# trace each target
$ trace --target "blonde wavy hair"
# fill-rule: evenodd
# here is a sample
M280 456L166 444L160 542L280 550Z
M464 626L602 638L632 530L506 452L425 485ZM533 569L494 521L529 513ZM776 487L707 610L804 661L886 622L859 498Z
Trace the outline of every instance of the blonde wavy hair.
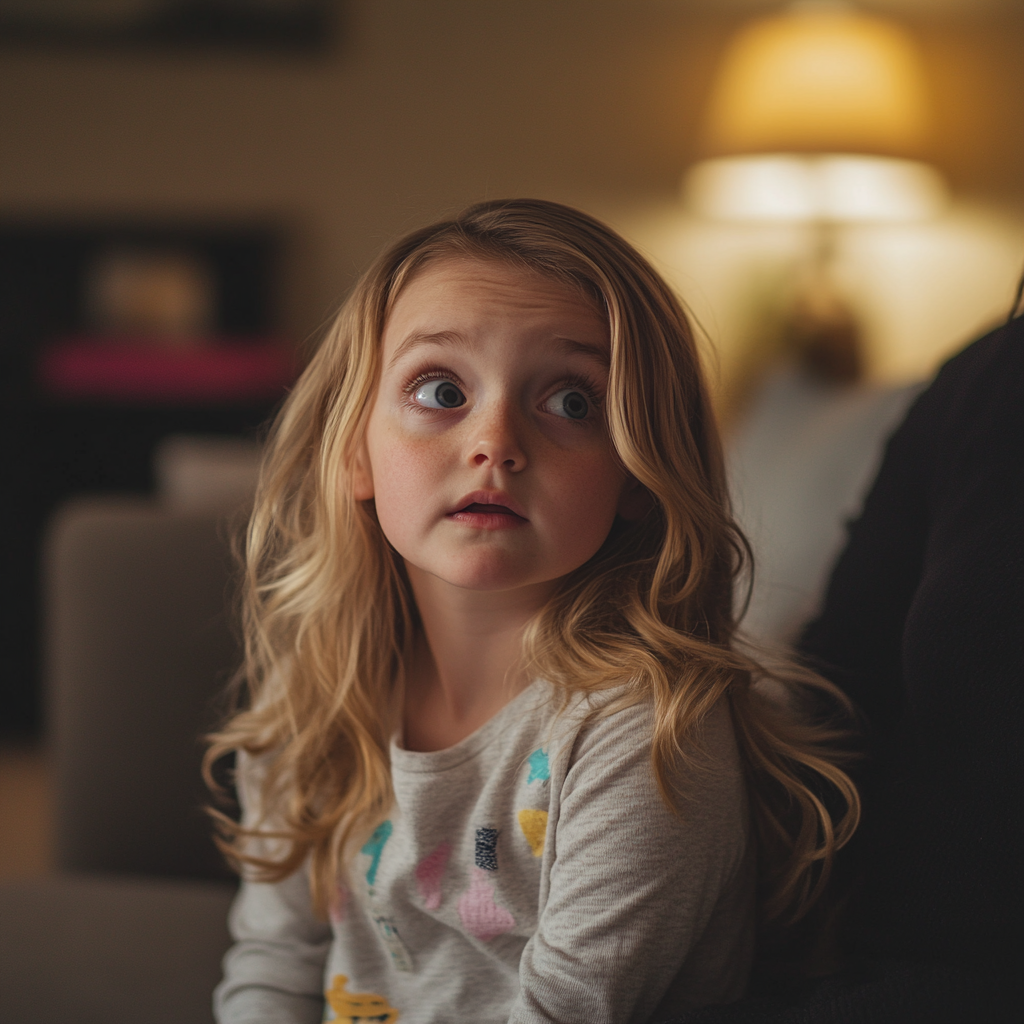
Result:
M718 702L728 702L745 771L758 838L763 915L769 920L795 920L822 891L835 853L856 828L860 801L837 752L841 729L798 711L808 695L836 693L823 680L791 663L765 668L737 642L733 589L749 558L749 548L730 515L721 447L691 327L678 299L648 263L618 235L588 215L556 203L511 199L474 205L456 218L410 233L386 250L359 281L277 417L271 433L244 550L242 708L211 739L205 769L233 750L261 756L260 820L246 828L220 814L220 847L263 881L283 880L309 858L314 903L322 913L349 848L387 814L392 798L388 746L398 719L405 667L418 629L418 618L403 564L378 527L373 502L353 498L351 476L380 375L381 338L389 312L408 280L428 262L452 258L495 260L559 280L585 293L608 320L611 361L606 401L607 428L618 459L650 495L650 509L639 522L617 521L601 550L568 576L525 632L522 652L533 677L547 679L564 696L625 685L625 702L650 699L654 706L653 768L665 801L683 813L677 778L690 767L699 773L700 725ZM785 685L791 700L770 700L755 683L768 676ZM260 836L277 841L257 856L248 840Z

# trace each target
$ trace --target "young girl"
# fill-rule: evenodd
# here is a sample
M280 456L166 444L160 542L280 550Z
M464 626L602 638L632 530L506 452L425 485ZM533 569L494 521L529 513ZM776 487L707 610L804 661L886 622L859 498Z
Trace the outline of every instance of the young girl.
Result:
M746 546L730 518L720 448L690 327L671 290L627 243L591 217L551 202L488 202L398 241L365 274L277 418L248 535L245 619L247 704L214 739L207 762L237 750L243 823L223 822L225 847L243 869L244 881L230 921L235 939L215 1001L221 1022L377 1021L626 1024L739 997L747 980L758 918L797 917L808 907L857 819L857 794L828 751L832 733L797 719L800 671L772 671L793 693L784 710L751 687L765 672L734 646L733 584ZM844 808L834 822L824 805Z

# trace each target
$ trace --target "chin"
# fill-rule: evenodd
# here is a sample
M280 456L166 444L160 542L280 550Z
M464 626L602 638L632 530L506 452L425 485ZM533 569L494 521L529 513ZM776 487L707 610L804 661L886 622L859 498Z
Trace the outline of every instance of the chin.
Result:
M467 590L481 592L498 592L512 590L548 581L547 575L524 571L523 560L512 557L499 559L488 558L480 559L471 559L460 565L451 565L440 567L433 574L451 585Z
M451 585L461 589L483 593L494 593L518 589L538 581L530 579L525 579L518 575L498 573L466 573L464 574L438 574L440 578Z

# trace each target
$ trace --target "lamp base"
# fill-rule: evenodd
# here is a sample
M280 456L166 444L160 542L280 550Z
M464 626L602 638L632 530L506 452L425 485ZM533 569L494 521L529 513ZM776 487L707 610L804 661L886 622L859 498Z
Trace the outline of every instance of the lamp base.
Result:
M818 265L813 268L798 285L795 298L783 326L787 349L792 353L803 370L815 379L838 385L853 385L863 378L864 370L862 334L856 315L833 283L825 265Z

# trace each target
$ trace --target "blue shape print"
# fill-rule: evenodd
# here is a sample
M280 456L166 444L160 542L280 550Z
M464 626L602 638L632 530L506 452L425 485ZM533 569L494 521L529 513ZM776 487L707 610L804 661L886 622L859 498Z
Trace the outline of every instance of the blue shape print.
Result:
M372 857L372 861L366 875L367 885L374 885L375 880L380 860L384 846L392 833L393 827L390 820L385 820L374 832L368 841L361 849L361 853L366 854Z
M529 755L528 761L530 770L527 782L528 784L538 780L543 781L547 781L550 777L550 768L548 754L542 749L539 748Z

